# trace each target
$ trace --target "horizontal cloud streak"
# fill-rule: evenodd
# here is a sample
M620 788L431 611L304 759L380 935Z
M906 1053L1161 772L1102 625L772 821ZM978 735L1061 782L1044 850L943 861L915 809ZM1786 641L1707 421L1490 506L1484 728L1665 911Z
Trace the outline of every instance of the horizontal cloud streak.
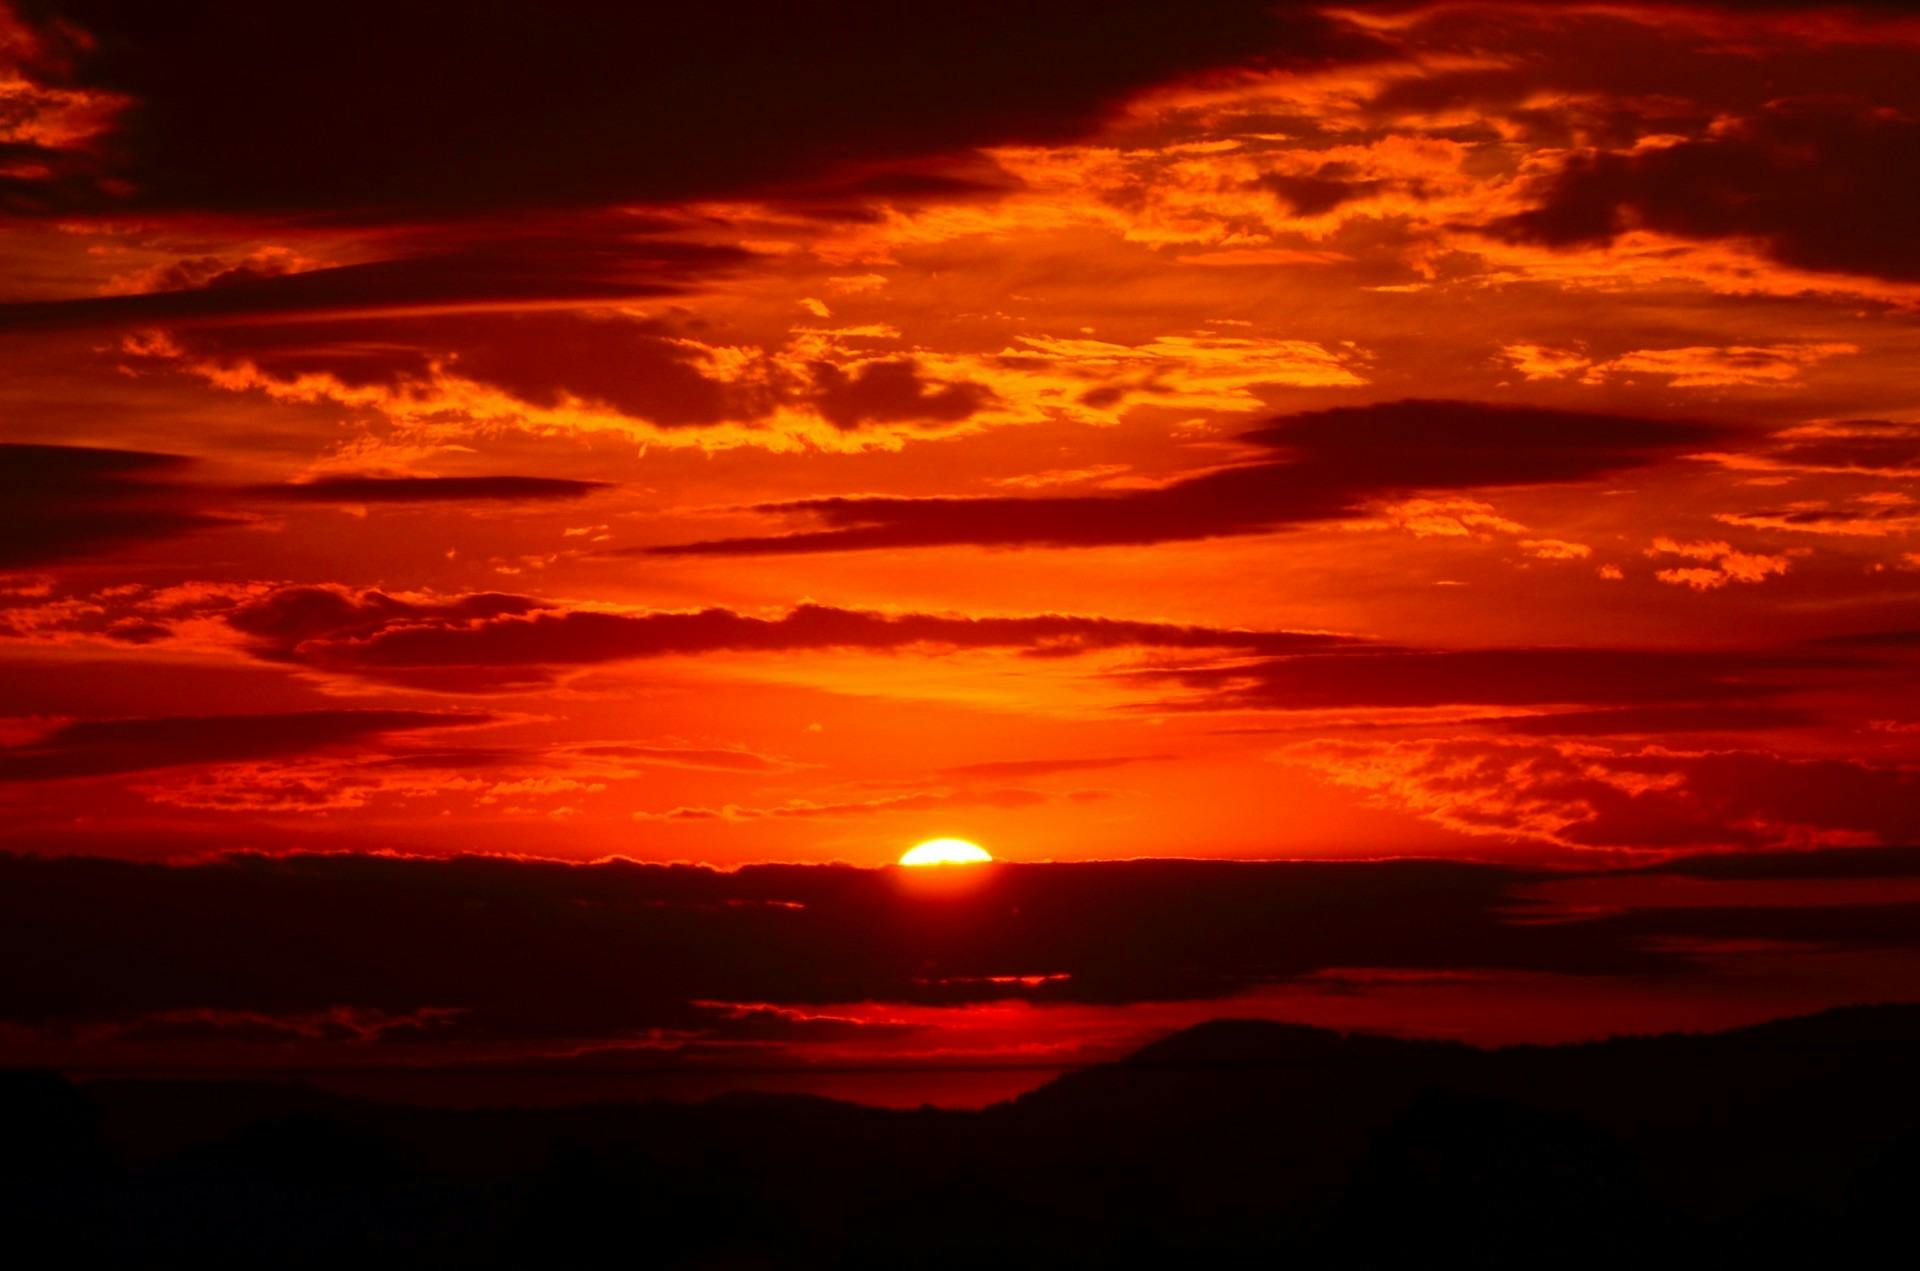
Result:
M331 476L303 482L254 487L247 492L261 498L301 502L352 503L427 503L457 501L544 501L576 499L609 487L609 483L597 481L501 475L462 477L399 477Z
M64 723L28 743L0 748L0 782L11 783L100 776L182 766L284 757L360 742L393 733L485 723L484 714L395 710L315 710L276 714L246 714L86 720Z
M190 462L178 455L54 445L0 444L0 568L42 564L118 550L225 524L226 519L205 508L206 497L174 481Z
M306 587L283 589L233 608L224 616L229 625L250 637L259 656L361 675L408 678L420 672L449 684L523 680L547 668L728 652L784 652L800 650L900 650L914 647L1008 649L1052 657L1124 648L1219 649L1265 652L1336 649L1354 642L1329 633L1242 630L1059 614L1007 617L887 613L813 605L799 605L774 618L728 610L626 612L555 608L529 597L484 593L438 601L408 601L372 591Z
M1282 759L1303 765L1335 785L1364 792L1379 806L1403 810L1458 832L1526 839L1572 847L1655 850L1909 843L1920 838L1920 769L1836 759L1802 759L1755 751L1683 751L1654 746L1620 750L1585 744L1446 739L1380 743L1336 740L1301 743L1282 752Z
M1245 440L1277 452L1274 459L1220 469L1155 488L1072 497L820 498L761 505L759 511L815 518L828 528L779 535L703 541L640 549L641 553L677 555L765 555L954 545L1067 547L1138 544L1256 533L1352 515L1374 500L1419 492L1572 483L1647 464L1725 436L1727 429L1710 423L1467 402L1410 400L1303 412L1246 435Z
M652 1029L706 1033L713 1003L755 1003L761 1012L865 1002L952 1006L1003 1000L1100 1006L1213 999L1261 986L1364 971L1646 977L1672 983L1700 969L1681 945L1711 940L1814 939L1842 949L1914 948L1920 938L1911 903L1748 907L1726 892L1725 904L1569 911L1525 894L1556 877L1535 871L1445 862L1104 862L986 866L974 889L929 898L897 870L759 865L732 871L614 861L588 866L511 859L247 855L183 866L0 856L0 920L36 972L0 983L0 1021L28 1028L82 1029L97 1037L151 1025L303 1021L316 1038L346 1028L360 1044L511 1045L550 1053L646 1039ZM1883 853L1866 862L1867 872L1912 870Z

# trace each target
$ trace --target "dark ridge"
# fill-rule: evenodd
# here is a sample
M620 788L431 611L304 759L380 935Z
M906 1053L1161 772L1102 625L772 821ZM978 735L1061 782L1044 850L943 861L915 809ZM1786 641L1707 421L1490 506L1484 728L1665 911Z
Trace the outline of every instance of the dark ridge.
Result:
M803 1096L733 1095L707 1101L451 1110L354 1099L275 1082L66 1081L46 1073L0 1073L0 1215L29 1264L50 1249L66 1264L483 1267L599 1265L612 1249L639 1266L962 1267L1248 1266L1379 1267L1443 1260L1481 1267L1857 1265L1907 1230L1920 1169L1920 1004L1849 1008L1733 1030L1494 1050L1239 1019L1204 1024L984 1111L892 1111Z

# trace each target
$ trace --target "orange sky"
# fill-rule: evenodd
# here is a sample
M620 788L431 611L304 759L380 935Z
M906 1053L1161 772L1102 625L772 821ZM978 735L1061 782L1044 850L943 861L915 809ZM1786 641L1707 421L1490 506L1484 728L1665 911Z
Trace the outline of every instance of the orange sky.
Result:
M174 30L122 4L0 5L0 782L5 846L35 853L183 859L239 848L511 853L570 860L886 863L925 837L975 839L1003 860L1432 856L1527 865L1644 866L1676 853L1902 845L1920 830L1916 602L1920 602L1920 260L1910 226L1920 170L1920 26L1893 8L1596 4L1225 5L1207 33L1146 7L1042 20L1013 53L940 21L835 35L790 16L738 35L677 16L655 52L639 15L602 30L488 28L449 49L424 21L398 17L364 48L349 21L291 42L214 6Z

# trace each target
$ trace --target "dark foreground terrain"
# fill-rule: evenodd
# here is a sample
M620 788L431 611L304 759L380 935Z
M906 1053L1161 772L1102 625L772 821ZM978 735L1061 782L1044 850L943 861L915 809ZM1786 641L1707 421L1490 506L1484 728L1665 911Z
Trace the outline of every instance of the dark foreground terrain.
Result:
M730 1096L702 1104L604 1104L554 1110L439 1110L348 1099L289 1085L143 1081L69 1083L47 1073L0 1072L0 1211L11 1265L347 1267L1168 1266L1603 1266L1905 1265L1920 1213L1920 1005L1848 1009L1721 1034L1490 1051L1246 1021L1204 1025L985 1111L887 1111L802 1097Z

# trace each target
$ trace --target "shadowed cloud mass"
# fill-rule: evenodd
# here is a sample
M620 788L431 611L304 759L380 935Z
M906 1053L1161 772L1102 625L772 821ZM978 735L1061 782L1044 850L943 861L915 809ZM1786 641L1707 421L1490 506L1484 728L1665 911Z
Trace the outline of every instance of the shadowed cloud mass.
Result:
M472 713L387 710L318 710L289 713L86 720L64 723L25 743L0 748L0 782L16 783L103 776L165 768L284 757L370 741L393 733L485 723L488 716Z
M199 0L165 15L118 0L26 0L19 11L52 34L38 70L47 82L111 92L128 101L102 140L64 160L52 192L19 181L5 194L86 207L102 204L97 180L129 182L140 207L365 219L679 200L800 184L835 166L879 163L996 142L1064 139L1089 128L1127 92L1179 75L1250 60L1299 65L1384 56L1383 42L1303 6L1229 2L1196 24L1158 5L1068 3L1037 8L987 0L916 10L846 3L821 14L752 0L707 8L599 8L558 13L522 3L483 5L452 26L432 4L296 4L267 10L230 0ZM62 41L55 17L88 34ZM342 84L379 85L378 92L339 92Z
M779 535L693 542L643 550L666 555L761 555L952 545L1065 547L1139 544L1255 533L1358 514L1372 500L1420 492L1573 483L1651 463L1726 435L1725 427L1706 423L1467 402L1409 400L1303 412L1244 435L1243 441L1274 451L1273 459L1226 467L1161 486L1111 494L1061 497L821 498L762 505L758 511L813 518L828 527Z
M1517 907L1520 891L1544 881L1535 871L1445 862L1318 863L1157 861L989 866L973 890L929 897L895 870L760 865L734 871L616 862L582 866L519 859L246 855L185 866L0 856L0 911L36 970L0 985L0 1019L22 1026L114 1032L200 1013L261 1022L311 1019L345 1009L369 1020L417 1021L396 1032L372 1028L359 1041L504 1044L509 1053L644 1040L650 1029L725 1036L723 1003L760 1004L765 1025L832 1015L832 1004L874 1003L950 1007L1013 999L1058 1006L1217 998L1334 969L1636 977L1676 981L1702 972L1682 943L1722 939L1818 940L1839 948L1914 947L1912 903L1786 907L1707 902L1596 913ZM1879 854L1873 870L1902 869L1905 856Z

